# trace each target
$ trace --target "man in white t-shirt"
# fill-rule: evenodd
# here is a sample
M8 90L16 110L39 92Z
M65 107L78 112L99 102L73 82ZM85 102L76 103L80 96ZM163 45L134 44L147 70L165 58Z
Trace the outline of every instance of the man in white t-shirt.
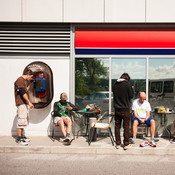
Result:
M149 141L145 141L139 145L142 147L143 147L149 144L150 146L155 147L156 147L156 145L154 141L155 129L156 127L155 122L150 116L151 107L149 102L145 100L146 98L146 94L144 92L140 92L139 95L139 99L137 99L133 102L132 109L134 111L133 128L133 136L132 143L135 143L136 139L137 131L137 126L143 123L147 124L147 126L150 126L151 139L149 143L147 142Z

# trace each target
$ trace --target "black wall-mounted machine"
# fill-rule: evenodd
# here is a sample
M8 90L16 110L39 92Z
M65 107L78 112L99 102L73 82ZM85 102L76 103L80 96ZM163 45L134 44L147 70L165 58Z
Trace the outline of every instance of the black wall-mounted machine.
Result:
M30 101L34 104L34 107L38 109L43 108L49 105L51 102L53 98L53 76L51 68L46 64L42 62L31 62L24 70L24 72L28 69L32 70L35 74L34 83L31 84L30 88L28 93Z

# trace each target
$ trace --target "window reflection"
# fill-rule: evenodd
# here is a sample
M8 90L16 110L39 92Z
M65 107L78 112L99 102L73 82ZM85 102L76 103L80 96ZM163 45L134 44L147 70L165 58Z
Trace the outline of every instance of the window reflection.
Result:
M105 58L76 58L75 63L75 102L82 110L87 104L91 104L94 103L102 108L102 112L107 111L109 111L109 60Z
M149 61L149 99L152 107L155 107L162 106L166 108L170 108L170 109L174 110L175 102L175 91L174 87L175 79L175 59L170 59L172 58L166 59L168 58L160 59L151 58Z
M145 70L145 58L112 58L112 86L113 86L115 82L124 72L128 73L131 78L130 82L134 88L134 99L138 98L138 95L140 91L142 91L146 92L146 87Z
M172 93L174 89L174 82L172 81L165 81L164 84L164 93Z
M149 90L153 93L161 93L162 91L163 82L157 81L159 82L152 82L151 85L151 90Z

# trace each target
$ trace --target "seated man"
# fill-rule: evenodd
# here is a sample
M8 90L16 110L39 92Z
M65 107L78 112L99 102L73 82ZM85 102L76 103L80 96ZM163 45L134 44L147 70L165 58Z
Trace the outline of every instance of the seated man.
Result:
M67 103L68 98L66 93L61 93L60 97L60 101L58 103L54 108L54 123L59 125L61 129L61 131L64 137L64 142L68 142L69 143L71 139L70 136L70 134L72 126L72 122L69 116L69 112L70 110L72 111L76 111L79 109L75 107L72 103L68 102ZM67 126L67 127L66 131L65 128L64 124L68 125Z
M150 113L151 109L150 103L145 100L146 98L146 94L144 92L140 92L139 95L139 99L136 99L133 103L132 109L134 112L134 116L135 118L133 120L133 136L132 143L135 143L136 139L137 131L137 126L141 124L142 123L146 123L147 126L150 126L151 139L149 143L150 146L155 147L156 147L154 136L155 134L155 126L156 128L155 121L150 117ZM139 146L143 147L147 145L148 145L148 141L145 141Z

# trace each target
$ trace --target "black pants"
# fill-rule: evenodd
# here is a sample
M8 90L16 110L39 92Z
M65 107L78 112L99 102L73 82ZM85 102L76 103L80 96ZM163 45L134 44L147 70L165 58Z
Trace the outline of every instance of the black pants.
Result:
M130 110L128 109L129 110L119 111L115 110L115 132L116 144L119 145L121 144L121 140L120 133L121 123L123 119L124 136L123 134L124 138L124 142L123 140L125 146L129 145L130 131Z

